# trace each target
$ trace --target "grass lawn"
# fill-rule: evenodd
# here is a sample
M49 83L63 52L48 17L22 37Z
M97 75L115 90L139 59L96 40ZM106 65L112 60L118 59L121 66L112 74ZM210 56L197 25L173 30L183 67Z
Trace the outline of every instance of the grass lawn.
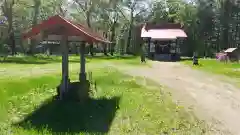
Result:
M162 133L169 134L202 134L207 131L206 125L198 121L196 117L190 112L185 111L183 107L177 105L173 102L169 93L160 86L147 80L146 79L147 86L143 86L137 83L139 81L116 70L111 68L102 67L96 65L101 65L103 61L89 58L88 67L93 74L93 80L96 81L96 91L89 101L84 104L69 102L64 102L53 100L56 93L55 87L60 83L60 74L61 68L56 68L56 72L50 72L47 74L41 74L23 77L8 77L0 79L0 134L7 135L7 134L20 135L31 135L70 134L68 135L77 134L122 134L147 134L151 135L154 134L158 135ZM139 65L136 58L123 60L110 59L108 62L126 62L126 64L134 64ZM78 70L71 70L70 74L71 80L77 80L78 76ZM5 64L12 67L28 65L26 64L9 64ZM44 64L39 66L47 68L50 64ZM59 65L59 62L55 61L52 65ZM4 67L4 64L1 64L0 69ZM71 64L75 64L73 60ZM30 64L30 66L37 64ZM70 59L76 59L74 57Z
M227 63L227 64L216 61L218 60L212 59L199 59L199 64L200 62L201 66L192 66L192 61L190 60L188 60L182 62L193 67L197 69L199 69L210 72L223 75L230 76L228 77L240 78L240 64L238 63Z

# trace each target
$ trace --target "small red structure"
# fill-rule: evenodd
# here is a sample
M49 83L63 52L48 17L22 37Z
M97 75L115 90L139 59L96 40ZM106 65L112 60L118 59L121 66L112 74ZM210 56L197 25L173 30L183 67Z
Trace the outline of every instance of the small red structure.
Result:
M79 80L84 81L86 80L85 63L85 57L84 55L86 43L106 43L104 44L112 43L99 34L94 32L90 29L80 24L76 24L58 15L49 18L41 23L37 25L32 28L27 32L23 34L23 38L25 39L30 38L35 38L39 40L44 40L61 41L62 59L62 79L60 87L60 97L68 90L70 81L69 77L68 64L68 43L69 41L76 42L81 42L81 61L80 59L81 64L81 68L79 76Z

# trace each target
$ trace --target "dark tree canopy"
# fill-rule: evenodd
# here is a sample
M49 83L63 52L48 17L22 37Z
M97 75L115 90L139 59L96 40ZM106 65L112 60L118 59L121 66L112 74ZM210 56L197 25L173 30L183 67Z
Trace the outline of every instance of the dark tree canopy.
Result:
M239 29L240 25L240 5L236 2L232 0L193 0L189 1L183 0L169 0L163 1L147 0L98 0L74 0L70 1L66 0L3 0L0 2L1 6L1 16L5 16L7 18L6 23L8 29L6 36L1 37L1 49L6 44L10 49L13 55L17 52L21 52L23 53L28 50L32 53L34 53L34 49L39 43L32 39L30 43L20 39L20 37L22 32L26 30L51 16L58 14L74 21L85 25L96 31L102 33L104 37L105 37L115 44L111 46L104 46L104 52L107 56L108 52L112 54L115 52L123 54L125 53L138 54L142 44L136 38L136 33L140 27L139 26L147 22L158 24L174 23L182 25L188 36L188 37L184 42L182 54L191 56L194 52L198 52L199 55L206 56L211 56L216 52L231 47L237 47L240 42L240 33ZM90 52L94 50L91 45Z

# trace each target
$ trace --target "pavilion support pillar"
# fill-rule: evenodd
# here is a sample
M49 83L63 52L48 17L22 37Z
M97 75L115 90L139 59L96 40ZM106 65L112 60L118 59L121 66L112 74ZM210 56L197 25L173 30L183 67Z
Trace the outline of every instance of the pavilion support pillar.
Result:
M62 100L64 93L66 93L68 90L70 82L69 75L69 70L68 51L69 53L68 49L69 51L68 46L68 37L67 35L63 35L62 38L61 43L62 59L62 77L60 91L60 97Z
M86 65L85 54L86 42L82 42L81 44L80 51L80 66L81 68L80 67L79 81L86 81Z

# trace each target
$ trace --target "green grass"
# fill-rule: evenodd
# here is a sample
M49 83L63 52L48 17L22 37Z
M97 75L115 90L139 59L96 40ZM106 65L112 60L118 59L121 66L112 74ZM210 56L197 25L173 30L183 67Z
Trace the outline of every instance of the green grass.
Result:
M60 83L60 79L59 73L44 74L41 76L35 76L26 77L21 79L17 78L0 79L0 134L27 135L31 135L70 134L115 134L154 134L158 135L162 133L171 134L201 134L207 130L207 129L204 123L198 121L196 117L190 112L185 111L184 108L174 103L170 94L160 86L148 80L141 80L124 75L120 72L111 68L104 68L96 67L94 66L103 63L96 60L90 60L90 64L94 67L90 68L93 74L93 79L96 83L97 88L96 93L92 96L91 100L84 104L68 102L63 103L59 101L53 100L55 93L55 87ZM71 80L77 80L78 76L77 71L71 71ZM146 81L148 87L138 84L139 81ZM125 63L135 64L135 58ZM114 63L119 60L109 60Z
M192 61L188 60L190 61L183 61L184 63L193 67L194 68L199 69L210 72L222 75L226 75L227 76L236 78L240 78L240 64L238 63L225 63L227 64L218 61L214 59L200 59L199 62L201 65L202 66L192 66Z

